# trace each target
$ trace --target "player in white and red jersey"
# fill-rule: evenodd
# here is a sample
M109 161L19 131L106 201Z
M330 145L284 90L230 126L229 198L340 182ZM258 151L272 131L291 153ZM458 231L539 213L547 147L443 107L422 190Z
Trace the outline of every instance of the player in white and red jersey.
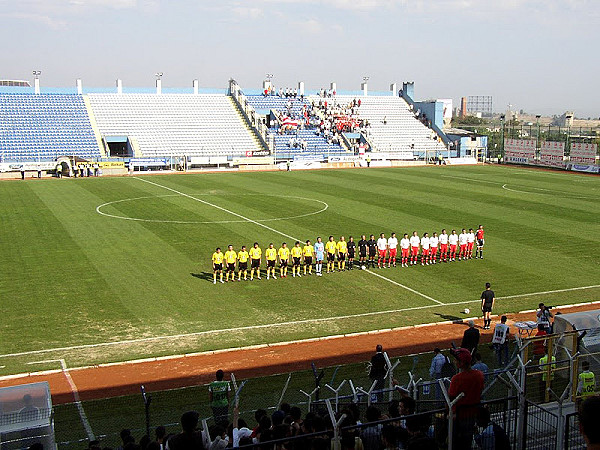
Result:
M453 229L451 233L448 237L449 246L448 259L450 261L455 261L458 241L459 241L459 237L456 233L456 230Z
M468 259L472 259L473 250L475 241L475 234L472 228L470 228L468 233L467 234L467 257Z
M413 265L417 264L417 260L419 252L420 243L420 239L417 233L417 231L414 231L413 234L410 239L411 253L411 265Z
M438 249L439 240L438 236L436 232L433 232L432 237L430 237L430 253L431 257L430 259L433 264L436 264Z
M476 232L477 247L476 250L475 257L477 260L477 253L479 253L481 259L483 259L483 249L485 241L484 240L484 232L483 225L479 225L478 229Z
M389 256L388 263L388 269L392 264L395 268L396 266L397 248L398 244L398 240L396 236L396 233L392 233L390 238L389 238L387 243L388 247Z
M385 261L387 249L387 240L385 237L384 233L380 233L380 237L377 241L378 257L378 268L382 268L382 263L384 268L385 266Z
M442 229L441 233L439 237L440 251L440 261L442 261L447 262L448 250L448 234L447 234L445 229Z
M421 247L421 265L430 264L430 252L429 254L430 246L430 240L427 232L426 231L420 241Z
M467 234L465 229L462 229L461 233L459 236L459 260L466 259L467 249Z
M410 254L410 241L406 232L400 242L401 250L401 266L404 267L408 267L408 262Z

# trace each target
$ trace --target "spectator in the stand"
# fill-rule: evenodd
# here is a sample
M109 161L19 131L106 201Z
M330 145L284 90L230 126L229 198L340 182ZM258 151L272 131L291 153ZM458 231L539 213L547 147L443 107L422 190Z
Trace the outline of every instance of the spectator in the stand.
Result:
M452 377L448 391L451 401L458 397L461 392L465 395L454 405L455 419L454 448L460 449L467 448L471 445L474 427L477 411L477 406L481 400L481 395L484 385L484 374L478 370L473 370L471 367L472 355L467 349L459 348L455 351L459 372Z
M384 354L383 355L382 345L378 344L376 347L376 353L372 357L370 361L371 365L369 373L369 377L371 381L371 385L376 382L374 389L375 391L384 389L384 378L386 374L386 362Z
M474 364L472 365L472 369L481 371L485 375L489 371L489 367L483 362L482 362L480 353L476 352L473 354Z
M600 450L600 428L598 425L598 417L600 417L600 396L596 395L587 398L581 405L578 416L579 418L579 426L582 434L583 434L588 450Z
M479 329L475 328L475 324L473 320L469 320L468 325L469 326L464 332L462 340L461 347L469 350L473 354L477 349L478 344L480 339L480 334Z
M393 425L388 424L383 426L381 434L382 434L382 442L384 450L398 450L398 428Z
M223 380L224 376L223 370L218 370L216 373L216 380L209 384L209 399L215 423L228 422L229 397L231 388L229 382Z
M474 436L474 439L479 448L483 450L511 450L510 442L504 429L490 419L490 413L488 409L484 407L479 407L477 415L476 424L481 430L478 434Z
M164 449L166 430L164 426L160 426L156 427L155 432L156 441L159 445L159 448L162 450Z
M360 432L360 436L365 450L379 450L381 445L381 431L383 426L380 424L364 427ZM377 407L372 405L366 409L366 422L369 423L375 422L381 420L381 411Z
M412 416L406 419L406 425L409 437L404 448L408 450L439 450L435 440L427 435L428 429L430 425L430 416L424 415L419 415L417 416Z
M182 415L180 421L182 429L182 432L170 438L167 443L166 448L169 450L204 450L201 433L196 430L199 419L199 414L195 411L188 411Z

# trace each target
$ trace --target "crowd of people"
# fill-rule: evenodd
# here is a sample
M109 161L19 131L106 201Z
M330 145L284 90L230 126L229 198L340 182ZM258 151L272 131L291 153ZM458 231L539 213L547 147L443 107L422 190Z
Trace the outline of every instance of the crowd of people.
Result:
M357 243L351 235L347 242L344 235L336 242L333 235L325 242L318 236L314 246L309 239L304 244L297 240L291 248L284 241L278 249L271 242L264 252L266 263L266 278L287 277L288 267L292 267L292 276L312 275L314 266L316 276L322 276L325 261L327 274L337 271L352 270L357 263L361 269L395 267L400 263L401 267L417 265L428 265L472 259L473 257L483 259L483 251L485 242L483 225L479 225L477 231L463 229L459 235L454 228L449 235L444 228L440 234L434 231L430 237L426 231L421 237L415 230L410 238L407 232L399 241L394 232L388 239L382 232L377 240L372 233L368 240L364 234ZM248 280L261 279L263 251L257 241L249 250L245 245L237 252L231 243L224 253L219 246L212 255L213 283L222 282Z

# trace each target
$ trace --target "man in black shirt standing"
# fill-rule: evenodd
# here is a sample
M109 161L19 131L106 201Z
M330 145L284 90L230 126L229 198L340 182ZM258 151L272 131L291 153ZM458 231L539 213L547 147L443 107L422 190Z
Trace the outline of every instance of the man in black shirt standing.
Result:
M362 269L366 268L366 262L368 246L368 242L365 235L362 235L361 238L358 243L359 255L359 261Z
M372 356L371 360L371 364L369 373L369 377L371 381L371 385L375 381L377 381L374 390L382 390L384 387L384 381L387 370L386 369L386 364L385 357L382 350L382 345L378 344L376 347L376 354ZM378 394L378 398L382 395Z
M491 285L488 281L485 286L486 286L486 290L482 292L481 297L481 305L484 321L484 329L490 329L491 320L490 317L494 304L495 300L495 296L494 291L491 290Z
M377 254L377 242L373 234L372 235L371 233L370 238L367 242L369 253L369 264L371 265L371 269L375 267L375 258Z
M353 265L355 256L356 248L356 244L352 236L349 236L349 240L347 244L347 248L348 254L347 253L348 261L348 269L351 270L353 269Z

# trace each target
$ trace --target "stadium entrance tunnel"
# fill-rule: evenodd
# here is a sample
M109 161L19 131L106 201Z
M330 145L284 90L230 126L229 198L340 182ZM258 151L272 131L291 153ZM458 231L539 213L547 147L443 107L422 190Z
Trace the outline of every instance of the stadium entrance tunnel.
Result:
M133 148L130 139L126 136L104 136L104 139L108 153L109 157L130 157L134 155Z

